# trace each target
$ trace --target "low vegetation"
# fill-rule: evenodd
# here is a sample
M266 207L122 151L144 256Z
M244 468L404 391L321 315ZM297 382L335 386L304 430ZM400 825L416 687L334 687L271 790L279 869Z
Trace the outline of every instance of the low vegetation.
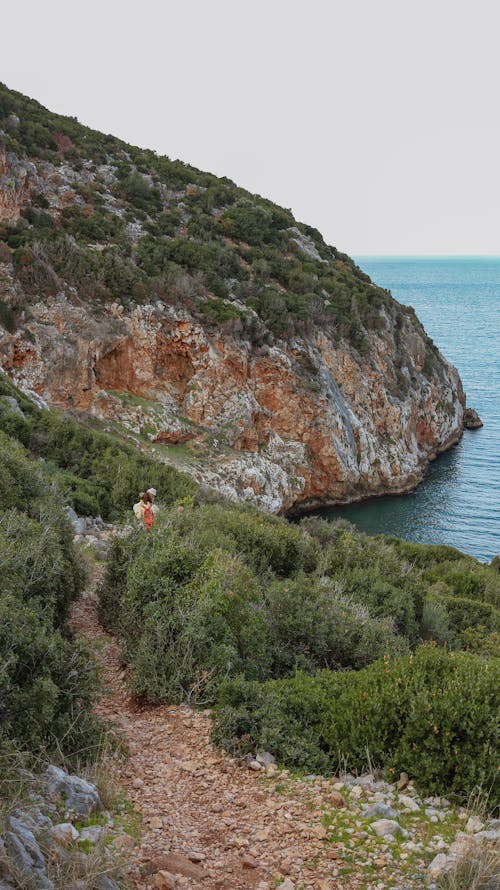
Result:
M0 375L0 573L2 580L0 596L0 755L9 751L26 752L32 757L70 755L91 750L99 742L100 727L90 713L98 685L95 667L84 645L71 638L66 622L70 605L83 588L84 572L73 545L73 531L63 507L72 504L79 513L117 518L134 502L138 489L152 483L152 462L126 443L84 427L63 414L41 410ZM155 463L154 478L161 481L166 504L191 492L195 486L187 477Z
M214 707L214 739L230 750L245 753L261 748L271 750L282 763L307 772L335 773L341 763L359 772L369 762L392 773L407 769L423 792L468 795L478 786L487 787L495 800L494 775L500 663L497 650L490 651L494 625L498 629L500 582L497 571L446 547L426 548L384 538L369 538L343 523L337 525L311 519L297 526L255 512L222 505L191 505L170 513L151 535L136 534L113 542L100 598L101 619L122 640L124 657L131 667L135 692L152 701L188 701ZM464 627L464 616L477 614L471 627ZM466 588L476 599L462 596Z

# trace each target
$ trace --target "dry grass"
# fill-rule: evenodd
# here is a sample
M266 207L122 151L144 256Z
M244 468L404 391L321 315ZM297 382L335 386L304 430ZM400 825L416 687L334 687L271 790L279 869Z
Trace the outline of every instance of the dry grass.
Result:
M459 860L451 872L440 879L438 883L439 890L500 890L500 848L483 844L470 851L465 857Z

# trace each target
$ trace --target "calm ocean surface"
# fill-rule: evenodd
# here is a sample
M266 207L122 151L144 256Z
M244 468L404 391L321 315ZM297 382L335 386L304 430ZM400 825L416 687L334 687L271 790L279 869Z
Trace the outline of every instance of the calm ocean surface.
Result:
M451 544L485 562L500 552L500 333L499 316L500 294L500 257L445 257L419 258L357 257L356 261L377 284L389 288L397 301L414 307L426 330L445 357L458 368L467 396L467 404L478 411L485 425L480 431L466 431L460 444L433 462L423 483L413 492L405 496L379 498L342 508L330 509L321 513L334 517L343 516L366 532L393 534L416 542Z

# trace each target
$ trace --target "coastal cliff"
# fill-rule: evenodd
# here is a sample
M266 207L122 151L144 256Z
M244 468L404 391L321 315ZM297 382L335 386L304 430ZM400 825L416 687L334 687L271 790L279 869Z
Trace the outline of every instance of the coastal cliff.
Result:
M465 400L459 376L427 336L412 309L401 305L375 284L345 255L325 244L319 232L295 221L290 212L215 177L98 134L2 87L0 104L0 364L19 387L36 392L47 404L101 419L112 430L134 436L140 446L238 501L250 501L271 512L297 510L412 489L421 479L430 460L459 440L462 433Z

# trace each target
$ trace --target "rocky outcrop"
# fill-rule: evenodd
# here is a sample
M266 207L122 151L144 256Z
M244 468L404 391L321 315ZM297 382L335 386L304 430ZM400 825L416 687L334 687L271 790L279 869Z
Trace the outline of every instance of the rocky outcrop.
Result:
M14 886L47 890L63 887L73 890L90 886L104 890L118 890L118 885L112 877L122 875L122 865L118 851L120 845L133 844L133 840L121 827L119 814L103 810L97 787L79 776L70 775L58 767L50 765L41 777L23 771L24 794L20 800L10 805L10 812L0 818L0 890L14 890ZM97 812L99 824L94 824Z
M483 423L476 410L472 408L466 408L464 412L464 416L463 420L464 424L464 428L470 430L475 430L483 427Z
M142 438L163 460L175 460L196 477L236 500L249 500L273 512L350 501L378 494L407 491L420 481L429 461L459 440L462 433L465 400L457 371L435 350L430 368L428 346L423 330L407 314L397 331L382 313L379 328L368 333L368 347L361 356L349 343L317 328L307 336L256 348L234 322L219 326L205 322L184 310L156 302L128 309L115 302L105 313L93 310L64 291L30 306L30 317L23 331L10 334L0 329L0 363L19 386L36 393L51 405L92 414ZM185 442L181 455L169 447Z

